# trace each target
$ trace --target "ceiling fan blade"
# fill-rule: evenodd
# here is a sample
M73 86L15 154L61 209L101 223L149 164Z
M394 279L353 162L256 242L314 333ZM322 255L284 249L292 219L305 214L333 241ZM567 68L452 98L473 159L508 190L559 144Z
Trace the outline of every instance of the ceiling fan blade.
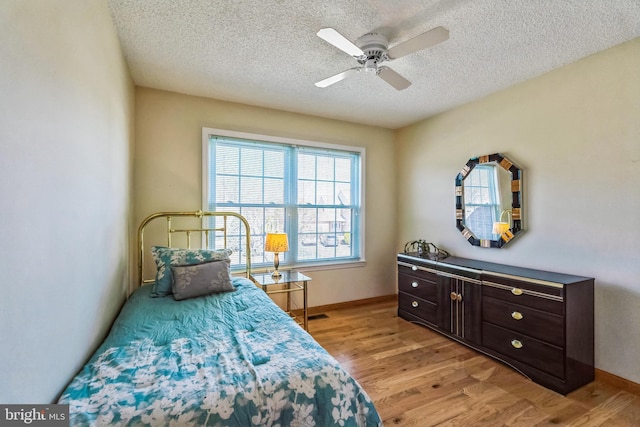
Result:
M397 45L388 50L387 54L390 59L395 59L415 52L427 48L444 41L449 38L449 31L443 27L437 27L413 38Z
M324 40L335 47L352 56L357 57L364 55L364 52L354 44L345 37L332 28L323 28L317 32L317 35Z
M395 71L388 67L385 66L378 69L378 76L386 82L397 90L401 90L405 89L411 85L411 82L406 79Z
M325 88L342 80L358 72L360 68L352 68L347 70L325 79L315 83L316 87Z

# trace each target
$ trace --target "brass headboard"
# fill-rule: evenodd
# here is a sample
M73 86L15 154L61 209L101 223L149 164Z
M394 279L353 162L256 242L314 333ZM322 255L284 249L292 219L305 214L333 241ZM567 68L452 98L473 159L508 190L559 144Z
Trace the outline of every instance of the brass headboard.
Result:
M229 218L237 218L239 221L239 229L236 234L240 239L244 239L245 274L249 279L251 271L251 262L250 229L248 221L242 215L232 212L216 212L199 210L191 212L160 212L152 214L143 220L138 229L138 286L153 282L155 278L146 279L145 276L145 230L155 219L164 218L166 222L166 228L161 233L167 235L162 244L172 248L172 236L177 233L184 235L186 240L186 248L191 248L191 237L194 232L200 238L199 244L206 248L209 247L211 235L213 232L214 242L219 239L219 234L221 233L224 248L227 248L227 237L229 233ZM177 217L184 218L184 217L202 219L206 217L221 217L223 222L222 226L212 228L202 227L203 220L200 227L190 228L173 228L172 219Z

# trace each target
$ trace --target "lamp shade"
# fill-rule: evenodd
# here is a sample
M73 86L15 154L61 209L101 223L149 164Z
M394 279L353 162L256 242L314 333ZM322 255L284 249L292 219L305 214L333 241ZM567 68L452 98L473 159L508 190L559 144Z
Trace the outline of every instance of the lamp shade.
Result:
M492 229L493 234L503 235L501 234L503 234L510 229L510 224L506 222L494 222L493 225L493 231Z
M273 252L277 253L284 252L288 251L288 238L286 233L266 233L265 246L264 248L265 252Z

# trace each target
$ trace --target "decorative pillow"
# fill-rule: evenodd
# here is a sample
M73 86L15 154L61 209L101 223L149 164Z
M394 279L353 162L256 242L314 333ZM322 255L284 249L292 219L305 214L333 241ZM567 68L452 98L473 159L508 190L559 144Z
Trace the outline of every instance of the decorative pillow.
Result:
M173 275L171 269L174 266L179 266L200 264L204 262L218 260L228 260L232 251L228 249L215 250L195 249L183 249L158 246L154 246L151 250L157 268L156 279L150 295L152 297L163 297L172 294Z
M173 295L176 300L180 300L217 293L235 291L230 275L230 260L211 261L201 264L171 267L173 275Z

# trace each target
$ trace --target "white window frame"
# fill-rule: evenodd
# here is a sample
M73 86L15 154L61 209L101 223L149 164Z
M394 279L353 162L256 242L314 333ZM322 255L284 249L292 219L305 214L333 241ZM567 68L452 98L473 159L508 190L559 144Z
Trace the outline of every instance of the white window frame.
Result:
M208 176L209 166L209 136L217 136L276 143L290 145L304 146L323 149L348 151L358 153L360 157L359 181L360 195L359 193L360 202L358 243L360 251L360 259L340 260L314 261L309 263L301 262L294 264L287 264L286 268L321 270L327 269L357 267L362 266L366 263L365 250L365 181L366 149L362 147L342 145L316 141L304 140L276 136L235 131L225 129L202 127L202 210L208 210L209 182Z

